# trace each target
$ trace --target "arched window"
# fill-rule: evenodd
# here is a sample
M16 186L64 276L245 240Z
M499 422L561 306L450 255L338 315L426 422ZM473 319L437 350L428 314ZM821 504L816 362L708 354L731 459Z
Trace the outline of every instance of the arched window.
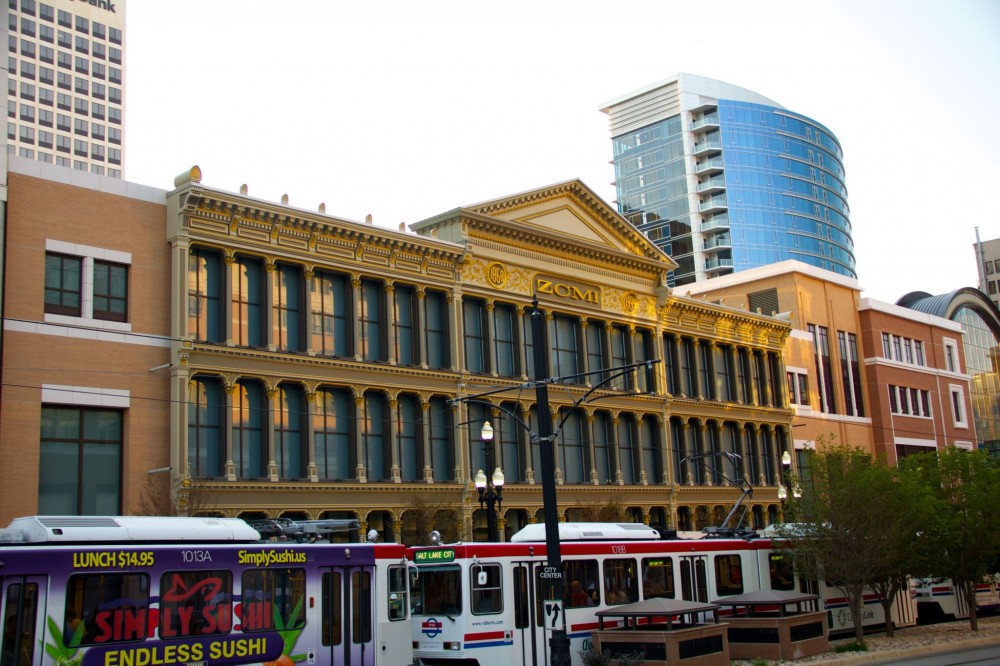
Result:
M564 483L583 483L588 480L585 452L585 415L579 410L573 410L566 419L566 410L560 410L559 416L560 420L565 419L559 438L559 466L562 471Z
M224 438L221 429L224 422L224 395L220 379L212 377L196 376L193 380L193 384L188 406L188 466L190 475L194 478L209 478L223 476L224 448Z
M594 449L594 464L598 480L600 484L611 483L616 480L616 467L614 457L614 441L615 435L612 418L608 412L599 411L595 413L593 427Z
M298 352L305 350L305 313L303 293L305 287L302 269L296 265L278 264L275 271L277 279L274 293L273 312L274 342L279 351Z
M410 394L403 394L398 397L396 410L397 436L399 451L400 476L403 482L411 482L422 480L424 463L422 429L422 419L419 400L417 396Z
M685 430L680 419L676 418L671 418L670 422L671 446L674 457L674 483L683 484L687 483L687 474L689 467L688 462L682 462L687 456L687 448L685 439Z
M455 463L454 458L453 427L453 420L452 409L446 399L441 397L434 397L430 399L428 413L430 422L431 452L433 478L435 482L446 482L453 479Z
M643 468L646 474L647 482L651 484L658 484L663 483L663 465L659 435L660 429L656 418L650 415L646 415L642 419L640 432Z
M314 352L320 355L346 357L353 353L353 321L350 282L347 276L341 274L318 271L314 274L311 295L311 347Z
M316 412L313 416L315 452L319 478L325 480L343 480L353 478L356 465L352 443L353 401L349 392L342 389L324 388L319 390Z
M619 466L624 484L629 485L635 484L639 481L638 436L635 418L630 414L624 414L619 417L617 432L617 438L619 457Z
M303 389L300 385L290 384L280 384L278 394L278 402L274 414L275 454L280 479L301 479L307 476L307 464L308 452L305 444L306 420L308 412Z
M501 458L499 463L503 470L505 477L505 483L516 483L524 480L524 442L527 434L521 424L508 415L502 412L496 419L494 426L496 432L495 437L499 443ZM512 412L520 417L520 409L516 403L502 403L502 407L508 412Z
M216 252L202 248L194 248L190 251L188 266L188 334L202 342L225 342L224 324L224 314L222 306L223 276L222 270L223 266L221 256Z
M388 439L387 408L385 396L381 393L374 391L370 391L365 394L362 403L363 414L361 415L362 437L362 448L367 475L367 479L371 481L384 481L390 479L391 454L388 449Z
M268 343L265 330L266 314L264 307L264 270L261 260L250 257L236 256L231 266L232 280L231 308L233 341L236 345L251 347L264 347Z
M237 477L247 479L265 477L266 467L267 445L264 432L267 414L267 400L263 386L258 381L238 381L233 397L233 455Z

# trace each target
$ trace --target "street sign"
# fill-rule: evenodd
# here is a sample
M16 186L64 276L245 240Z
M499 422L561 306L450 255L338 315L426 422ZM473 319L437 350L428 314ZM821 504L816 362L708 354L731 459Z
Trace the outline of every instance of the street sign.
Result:
M547 630L565 630L565 622L563 604L562 600L546 600L543 602L544 618L544 628Z
M543 566L539 573L539 578L547 580L558 580L562 579L562 571L560 567L550 566Z

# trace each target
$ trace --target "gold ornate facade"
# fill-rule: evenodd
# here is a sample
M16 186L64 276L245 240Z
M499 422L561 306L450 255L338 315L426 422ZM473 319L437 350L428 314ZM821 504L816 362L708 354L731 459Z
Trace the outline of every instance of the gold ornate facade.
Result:
M739 496L738 476L754 486L749 520L762 526L776 515L781 453L789 447L790 412L781 354L790 326L784 321L673 295L664 280L675 264L577 180L449 212L396 232L205 187L196 168L167 196L172 288L171 463L188 510L246 517L356 517L387 539L411 541L436 520L434 527L461 539L482 538L486 522L472 482L477 470L501 466L506 476L501 523L508 533L543 516L538 447L529 436L536 424L530 322L533 297L545 315L550 377L566 378L549 386L550 408L559 431L554 446L560 515L568 520L621 515L663 527L690 529L718 523ZM611 367L650 362L595 390ZM497 436L488 448L478 435L485 419L492 422ZM490 392L485 402L455 400Z

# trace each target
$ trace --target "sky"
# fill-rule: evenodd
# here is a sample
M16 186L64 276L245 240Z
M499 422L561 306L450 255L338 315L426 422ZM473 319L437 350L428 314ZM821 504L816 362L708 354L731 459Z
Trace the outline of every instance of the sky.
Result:
M395 228L459 207L577 178L610 203L615 199L610 134L602 103L682 72L714 78L752 90L827 126L842 143L861 296L892 303L911 290L939 294L977 284L974 240L1000 238L1000 213L993 197L1000 189L1000 0L575 0L571 1L223 0L129 0L126 13L126 180L169 190L175 176L198 164L206 186L236 192L245 183L251 196L314 211L322 201L329 215Z

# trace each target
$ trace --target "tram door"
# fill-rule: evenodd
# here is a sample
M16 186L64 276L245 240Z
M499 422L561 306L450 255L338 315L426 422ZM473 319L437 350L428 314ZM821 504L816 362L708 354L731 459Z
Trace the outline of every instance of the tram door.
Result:
M538 596L537 576L543 563L537 562L514 563L513 569L514 625L513 643L514 653L514 663L525 666L544 666L549 663L547 633L545 629L541 600Z
M374 643L374 605L373 572L371 568L357 567L336 567L322 570L322 594L321 609L322 615L321 644L324 650L330 650L328 663L334 666L374 666L376 654ZM327 661L321 658L320 663Z
M704 602L709 602L706 569L707 565L706 556L683 556L679 557L682 598L687 601Z
M8 576L2 580L2 600L0 600L0 616L3 620L3 632L0 636L0 666L38 666L42 661L44 655L42 644L47 641L53 643L57 640L54 636L44 637L45 593L47 586L47 576Z

